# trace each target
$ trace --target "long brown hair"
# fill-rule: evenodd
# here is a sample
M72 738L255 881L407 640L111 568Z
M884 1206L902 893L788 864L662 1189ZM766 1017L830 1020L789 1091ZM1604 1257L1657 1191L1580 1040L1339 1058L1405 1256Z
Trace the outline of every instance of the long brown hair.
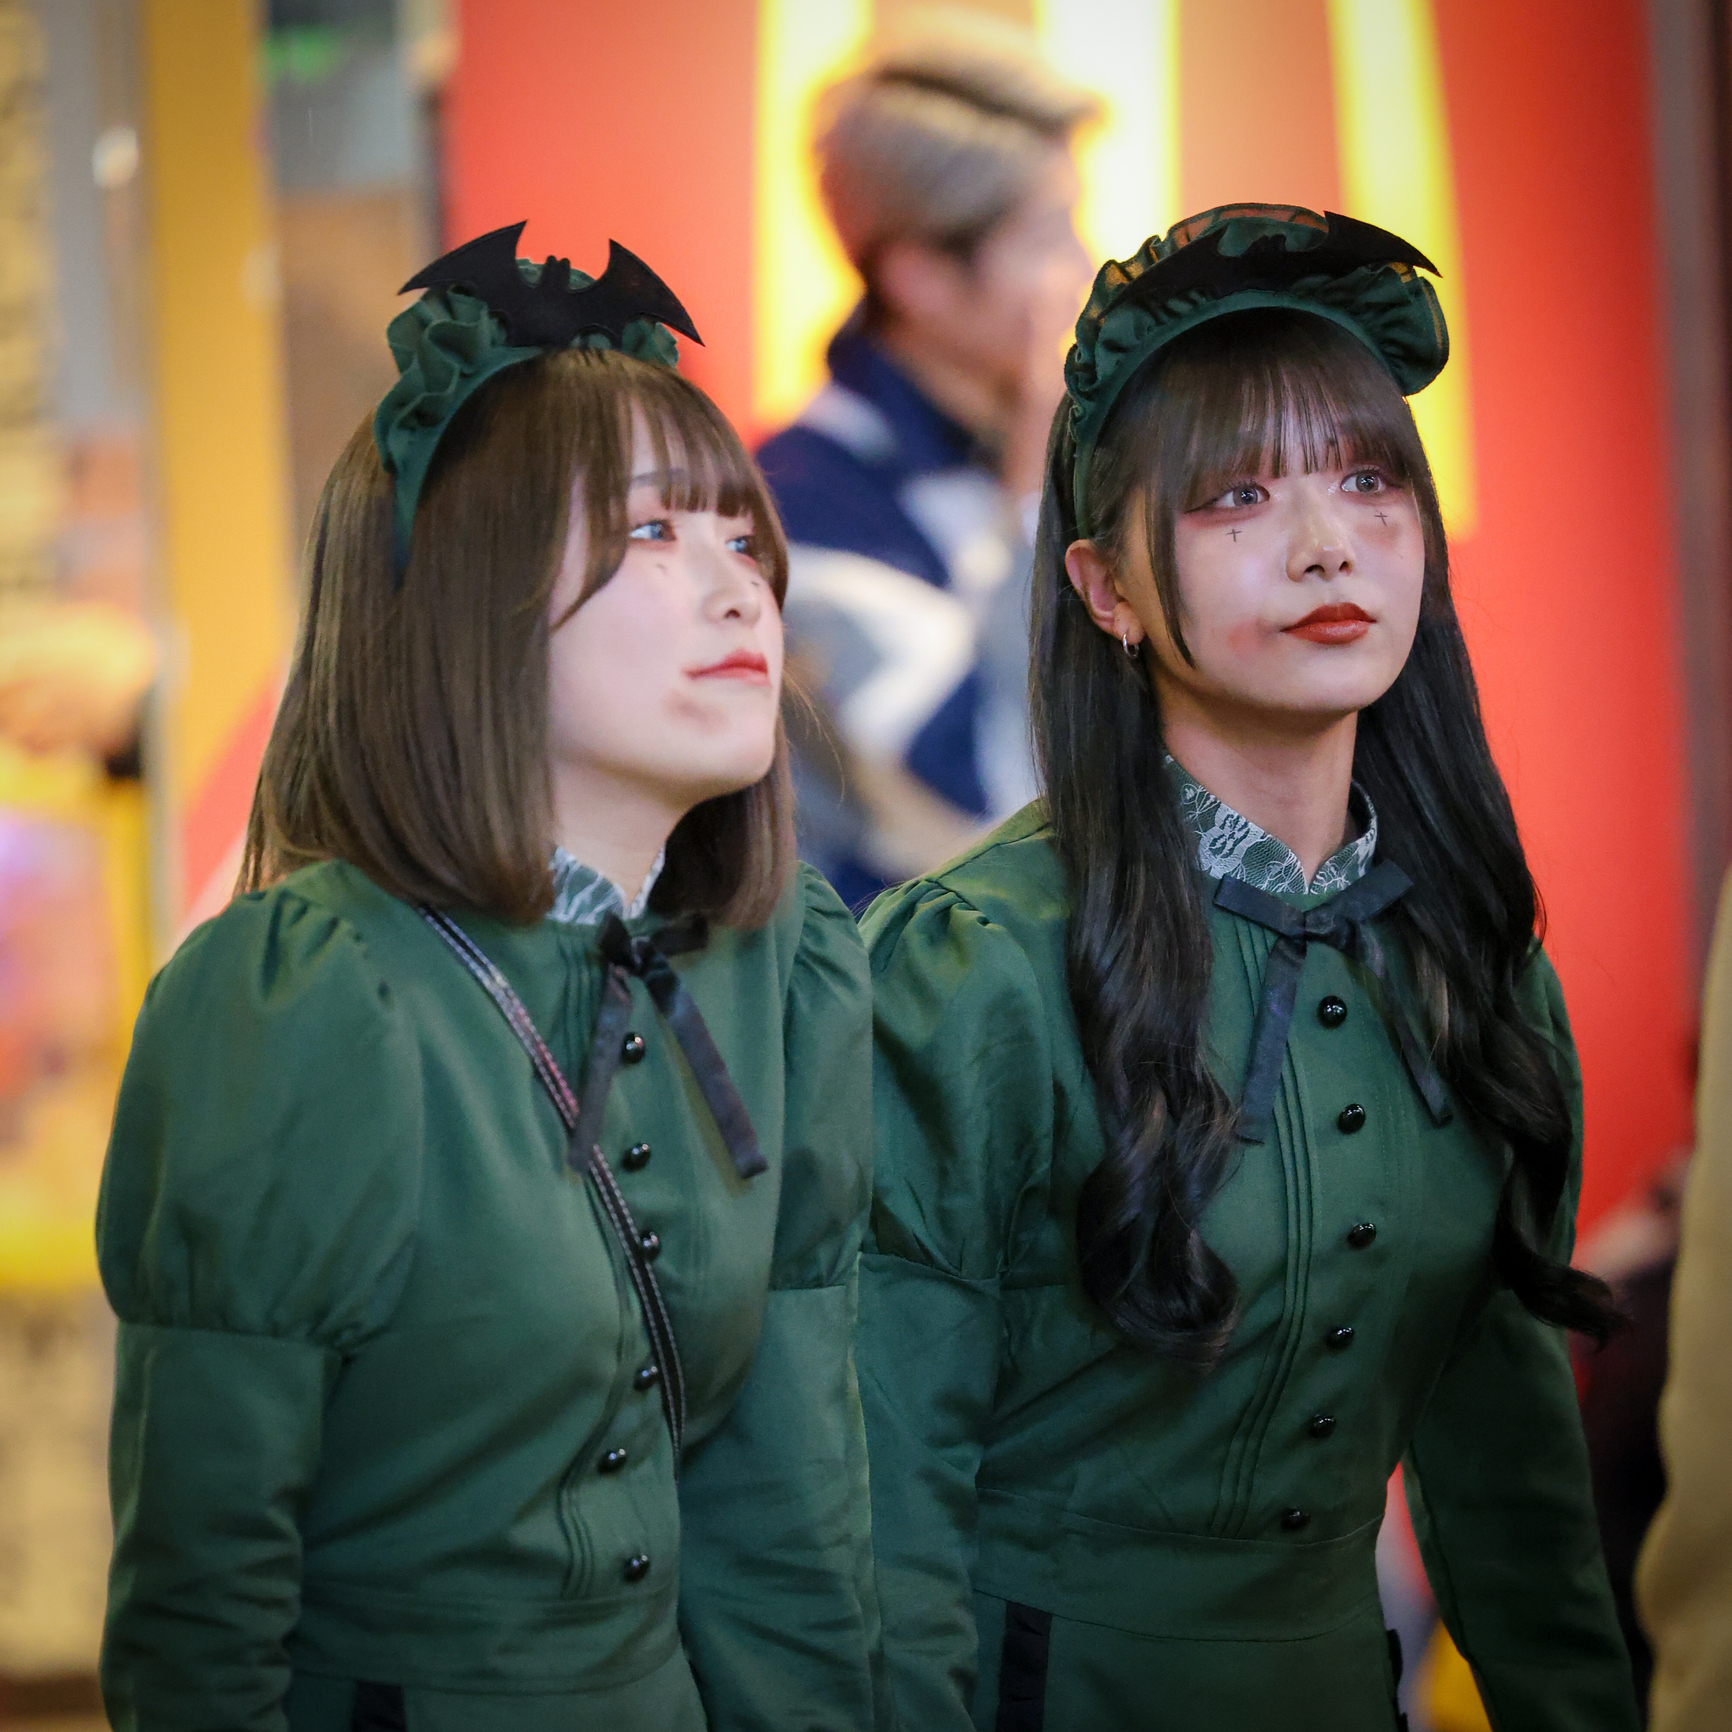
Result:
M763 573L781 604L787 579L786 543L759 472L731 426L704 394L674 371L601 350L566 350L512 367L479 390L446 430L418 506L403 585L392 584L392 490L366 423L356 431L326 482L308 542L306 607L295 658L263 762L248 827L241 888L257 888L311 862L340 857L406 902L474 907L520 923L541 917L551 904L552 801L548 770L548 608L566 543L573 492L580 484L589 558L579 605L612 577L626 549L634 412L647 425L671 509L709 508L753 517ZM699 912L741 928L763 924L781 895L794 861L786 745L778 728L775 764L758 784L696 806L674 830L651 904L660 911Z
M1175 644L1187 658L1178 601L1173 519L1247 474L1377 462L1413 494L1424 533L1426 574L1413 652L1389 691L1359 715L1353 772L1379 812L1379 857L1401 865L1414 888L1390 913L1427 1013L1439 1065L1465 1115L1509 1162L1491 1247L1497 1273L1533 1315L1604 1339L1613 1317L1605 1287L1552 1255L1553 1231L1568 1182L1575 1129L1556 1050L1522 1013L1518 987L1533 961L1544 918L1506 791L1485 740L1475 683L1450 592L1447 543L1430 469L1409 409L1377 360L1353 337L1303 312L1248 311L1219 318L1183 336L1128 387L1097 449L1088 504L1099 542L1116 564L1143 537ZM1238 1313L1232 1274L1200 1233L1201 1218L1234 1159L1235 1112L1204 1051L1212 938L1176 796L1165 772L1160 704L1152 683L1093 622L1066 578L1063 553L1077 534L1070 484L1073 450L1062 409L1054 430L1035 566L1033 685L1035 728L1051 820L1073 894L1066 953L1070 994L1108 1128L1106 1155L1082 1186L1074 1234L1083 1288L1125 1338L1153 1352L1207 1363L1225 1347Z

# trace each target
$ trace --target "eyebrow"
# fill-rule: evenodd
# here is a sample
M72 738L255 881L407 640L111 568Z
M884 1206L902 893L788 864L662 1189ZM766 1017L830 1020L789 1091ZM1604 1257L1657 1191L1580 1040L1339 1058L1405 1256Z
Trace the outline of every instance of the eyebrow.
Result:
M682 467L636 474L632 477L629 485L634 488L642 486L659 486L665 489L675 482L687 480L687 473Z

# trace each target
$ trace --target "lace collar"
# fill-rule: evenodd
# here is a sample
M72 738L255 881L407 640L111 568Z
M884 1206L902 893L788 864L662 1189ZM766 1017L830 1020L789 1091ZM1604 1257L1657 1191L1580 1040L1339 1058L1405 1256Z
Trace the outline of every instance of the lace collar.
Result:
M1300 861L1287 845L1201 787L1169 754L1166 762L1177 783L1182 817L1197 839L1198 868L1215 879L1234 877L1270 894L1315 896L1340 892L1363 877L1373 861L1377 846L1377 816L1368 797L1357 783L1353 785L1348 809L1360 832L1324 861L1308 884Z
M556 845L550 864L555 890L554 901L547 918L567 924L597 924L610 913L628 921L644 914L652 891L665 864L665 849L659 852L637 893L628 905L621 887Z

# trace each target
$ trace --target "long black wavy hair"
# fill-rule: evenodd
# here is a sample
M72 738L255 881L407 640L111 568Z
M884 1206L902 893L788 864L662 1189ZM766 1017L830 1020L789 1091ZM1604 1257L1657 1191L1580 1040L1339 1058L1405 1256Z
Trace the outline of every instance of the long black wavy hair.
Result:
M1095 453L1088 504L1097 544L1120 570L1136 534L1144 537L1170 636L1188 661L1174 555L1174 517L1258 471L1375 463L1412 492L1423 528L1425 567L1420 621L1410 657L1392 687L1359 716L1353 772L1379 813L1379 857L1399 863L1415 886L1391 913L1428 1022L1437 1061L1458 1105L1485 1137L1512 1157L1495 1219L1495 1271L1533 1315L1604 1340L1615 1318L1606 1287L1543 1249L1567 1185L1574 1130L1555 1051L1518 1008L1517 988L1543 934L1543 911L1483 728L1475 682L1450 592L1447 544L1431 472L1409 408L1378 361L1352 335L1313 315L1264 309L1225 316L1188 333L1148 365L1119 402ZM1095 625L1067 579L1063 554L1078 535L1070 487L1074 450L1062 408L1051 441L1036 556L1031 681L1036 741L1056 845L1071 880L1067 983L1108 1128L1107 1153L1080 1190L1075 1239L1084 1289L1126 1340L1159 1354L1207 1364L1224 1348L1237 1315L1231 1272L1201 1236L1198 1223L1234 1158L1235 1108L1207 1063L1204 1036L1212 943L1193 851L1167 774L1159 702L1145 668Z

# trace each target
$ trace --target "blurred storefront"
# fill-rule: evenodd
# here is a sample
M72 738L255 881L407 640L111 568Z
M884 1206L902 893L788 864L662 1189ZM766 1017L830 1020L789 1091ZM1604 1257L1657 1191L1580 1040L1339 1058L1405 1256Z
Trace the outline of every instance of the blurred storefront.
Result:
M823 345L858 290L821 221L803 146L807 102L903 0L671 0L652 16L598 0L0 0L0 1708L76 1700L94 1661L107 1533L102 1473L108 1345L89 1232L109 1108L130 1022L152 967L232 889L247 805L292 633L299 548L327 468L394 374L381 336L400 284L441 242L527 217L524 245L595 269L616 237L676 283L706 341L687 368L740 424L762 434L794 414L820 380ZM1104 258L1190 211L1244 197L1344 210L1406 233L1441 265L1456 360L1417 407L1442 487L1488 721L1541 882L1587 1076L1589 1225L1689 1142L1689 1057L1704 924L1732 848L1732 442L1725 390L1728 5L1635 0L1237 0L979 0L1034 27L1066 71L1108 97L1110 117L1085 146L1084 239Z

